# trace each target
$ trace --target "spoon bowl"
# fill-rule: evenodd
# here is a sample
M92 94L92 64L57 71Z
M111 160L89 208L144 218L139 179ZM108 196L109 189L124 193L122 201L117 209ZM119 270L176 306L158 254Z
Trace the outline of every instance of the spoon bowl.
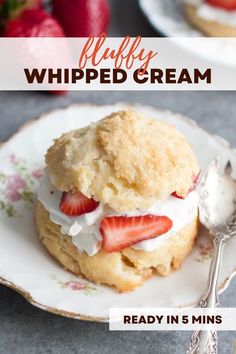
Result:
M226 164L223 175L219 173L220 167L220 159L216 158L212 162L198 187L199 197L199 215L201 223L209 230L211 234L224 233L226 238L233 236L236 229L236 181L232 176L232 167L230 161Z
M227 240L236 235L236 181L232 176L232 169L230 161L225 165L224 173L220 175L220 159L216 158L210 165L207 171L201 181L198 187L199 197L199 215L201 223L208 229L213 238L214 247L214 251L205 292L199 301L199 307L213 309L220 306L218 294L218 284L222 259L224 245ZM205 331L197 330L193 332L190 343L185 354L218 354L218 347L217 332L214 330Z

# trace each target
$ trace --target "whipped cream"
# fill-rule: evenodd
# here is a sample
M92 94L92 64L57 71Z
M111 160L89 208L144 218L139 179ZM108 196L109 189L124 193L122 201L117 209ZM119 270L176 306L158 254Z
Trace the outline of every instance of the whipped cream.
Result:
M38 193L38 200L43 204L44 208L48 211L51 221L58 225L60 225L62 233L71 236L73 244L82 252L84 251L91 256L97 253L101 249L102 237L100 231L100 220L106 216L116 216L120 215L127 216L137 216L150 214L155 215L161 215L169 217L173 223L171 230L161 236L140 242L134 245L133 248L148 251L152 251L158 248L170 237L192 221L196 217L198 210L198 194L194 191L189 194L185 199L181 199L171 196L164 202L157 201L150 209L144 210L138 210L134 212L125 212L119 213L107 206L100 204L94 211L80 216L72 217L66 215L60 211L59 207L62 193L52 185L46 171L44 171L41 181Z
M236 11L229 11L216 7L212 6L208 4L203 0L182 0L186 3L197 7L197 15L203 19L210 21L215 21L221 23L221 24L235 27L236 25Z

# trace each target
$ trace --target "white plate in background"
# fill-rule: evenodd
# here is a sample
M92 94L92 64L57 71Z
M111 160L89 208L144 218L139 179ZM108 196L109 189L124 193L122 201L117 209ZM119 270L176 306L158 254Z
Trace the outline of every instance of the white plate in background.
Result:
M188 21L184 13L183 2L182 0L139 0L140 7L144 15L153 28L163 36L172 38L175 43L190 52L214 63L220 63L226 66L236 67L236 38L214 38L214 41L210 40L200 41L200 38L207 39L199 30L194 28ZM198 37L199 38L198 42L189 42L188 38ZM185 42L184 39L188 39Z

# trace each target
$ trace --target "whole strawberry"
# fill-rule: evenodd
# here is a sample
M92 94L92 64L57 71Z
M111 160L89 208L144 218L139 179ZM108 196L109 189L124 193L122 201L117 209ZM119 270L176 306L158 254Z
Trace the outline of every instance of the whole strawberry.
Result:
M98 36L102 33L107 31L109 22L110 12L109 6L107 0L53 0L53 14L58 20L62 26L67 37L81 37Z
M16 18L6 21L3 36L8 37L65 37L63 30L55 18L42 9L28 9L23 12ZM63 59L67 62L68 56L68 48L65 42L57 43L51 41L49 46L49 42L45 41L45 42L26 42L27 46L20 50L18 50L18 59L25 63L31 62L37 58L37 62L33 61L38 68L44 67L45 61L48 66L51 62L52 67L59 61ZM66 91L48 91L54 94L62 94ZM42 53L45 55L38 55Z
M28 9L21 13L17 18L11 19L6 22L5 28L3 34L6 37L64 37L64 33L63 30L57 21L49 14L42 9Z

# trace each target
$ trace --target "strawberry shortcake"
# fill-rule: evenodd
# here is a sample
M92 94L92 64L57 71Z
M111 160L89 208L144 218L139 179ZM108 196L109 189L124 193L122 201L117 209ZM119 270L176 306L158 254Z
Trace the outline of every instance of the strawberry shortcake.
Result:
M36 220L39 237L46 248L65 268L77 275L83 276L91 281L115 287L119 291L129 291L142 284L144 280L155 274L166 275L178 268L193 246L198 230L198 195L194 189L199 173L199 167L192 149L183 135L172 125L146 117L133 110L115 112L104 119L83 128L66 133L56 140L46 155L46 168L41 182L36 209Z
M219 37L236 37L236 0L183 0L184 5L186 14L189 21L193 25L197 28L202 32L208 36Z

